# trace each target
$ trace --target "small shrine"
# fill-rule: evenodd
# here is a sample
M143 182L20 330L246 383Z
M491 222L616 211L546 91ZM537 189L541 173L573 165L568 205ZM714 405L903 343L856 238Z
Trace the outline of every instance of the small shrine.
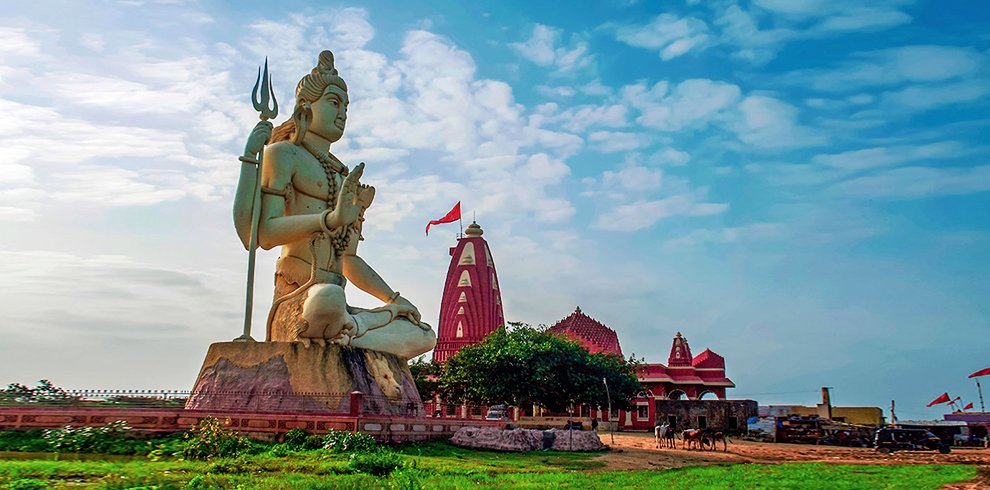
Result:
M645 390L651 392L655 398L681 399L698 399L709 393L720 399L725 399L725 389L735 387L733 382L725 376L725 361L723 357L708 349L693 357L687 339L678 331L672 342L667 365L659 363L646 363L639 368L638 377Z

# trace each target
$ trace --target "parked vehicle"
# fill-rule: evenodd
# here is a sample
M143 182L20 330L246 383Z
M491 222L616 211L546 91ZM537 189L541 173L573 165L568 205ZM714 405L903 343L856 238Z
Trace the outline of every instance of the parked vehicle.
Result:
M926 429L914 429L882 428L876 431L875 444L877 452L888 453L899 450L936 450L945 455L951 451L950 441L944 441Z
M502 420L507 418L508 414L507 406L503 404L497 404L497 405L490 406L485 418L487 420Z

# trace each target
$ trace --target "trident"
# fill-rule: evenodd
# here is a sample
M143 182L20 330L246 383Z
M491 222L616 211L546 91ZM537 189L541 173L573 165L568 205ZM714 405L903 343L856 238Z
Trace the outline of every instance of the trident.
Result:
M252 204L252 215L247 277L247 285L243 334L237 338L233 341L244 341L253 342L251 331L256 253L258 242L258 229L260 224L261 204L261 175L264 147L262 147L257 160L248 162L256 165L254 193ZM260 119L264 121L277 117L278 111L278 105L269 76L268 63L266 56L263 72L260 66L258 76L252 92L252 100L254 109L260 112Z

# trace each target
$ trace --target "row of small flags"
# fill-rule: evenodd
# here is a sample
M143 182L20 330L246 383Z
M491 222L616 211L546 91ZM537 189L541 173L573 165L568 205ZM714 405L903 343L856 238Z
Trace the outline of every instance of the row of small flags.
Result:
M928 404L927 407L931 407L938 404L948 403L952 406L954 406L956 402L960 402L961 397L951 398L947 392L946 391ZM990 367L972 373L968 378L976 378L982 376L990 375ZM962 411L971 410L975 405L971 402L962 407Z

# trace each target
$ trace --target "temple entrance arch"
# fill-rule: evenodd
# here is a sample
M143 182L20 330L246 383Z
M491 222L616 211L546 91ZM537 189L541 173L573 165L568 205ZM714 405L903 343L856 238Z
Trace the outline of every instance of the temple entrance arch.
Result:
M672 400L677 400L686 399L688 398L685 392L681 390L674 390L668 394L668 398Z

